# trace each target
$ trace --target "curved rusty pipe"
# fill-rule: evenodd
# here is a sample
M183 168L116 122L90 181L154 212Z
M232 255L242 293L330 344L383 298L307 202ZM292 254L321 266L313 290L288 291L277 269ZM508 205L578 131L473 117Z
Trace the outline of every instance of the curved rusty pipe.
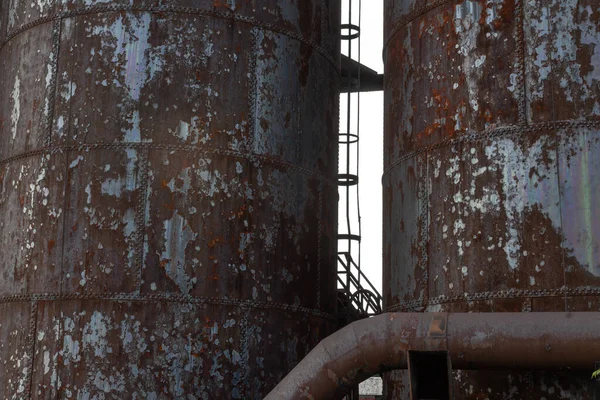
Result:
M375 374L395 369L407 369L408 350L429 351L447 350L450 355L452 367L458 369L553 369L566 368L592 370L596 361L600 361L600 312L561 313L546 312L542 313L388 313L354 322L323 340L299 363L265 399L269 400L296 399L340 399L350 387Z

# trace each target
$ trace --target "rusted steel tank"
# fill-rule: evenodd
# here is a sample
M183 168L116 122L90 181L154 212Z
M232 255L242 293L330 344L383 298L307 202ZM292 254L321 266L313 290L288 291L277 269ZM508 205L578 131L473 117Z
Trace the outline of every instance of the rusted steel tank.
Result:
M119 1L47 0L30 2L2 0L0 6L0 398L204 398L260 399L332 328L335 309L336 193L339 56L339 0Z
M484 1L386 0L385 5L385 133L384 214L384 300L387 311L452 311L456 312L511 311L598 311L600 307L600 96L600 4L595 0L488 0ZM462 399L591 398L589 374L568 374L456 371L454 377L455 396ZM386 398L408 398L408 382L405 372L394 372L386 376Z

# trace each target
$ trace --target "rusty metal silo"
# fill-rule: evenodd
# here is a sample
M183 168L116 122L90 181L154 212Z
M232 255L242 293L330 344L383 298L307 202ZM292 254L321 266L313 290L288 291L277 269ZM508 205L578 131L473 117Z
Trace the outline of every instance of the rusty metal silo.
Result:
M336 195L339 56L339 5L337 0L128 1L50 0L28 2L1 0L0 17L0 398L260 398L335 325Z
M521 311L598 311L600 307L600 50L600 6L596 0L507 0L465 1L386 0L385 5L385 169L384 178L384 305L387 311L446 311L450 312ZM589 374L454 371L454 395L460 399L592 398ZM387 398L408 398L407 372L398 371L386 375Z

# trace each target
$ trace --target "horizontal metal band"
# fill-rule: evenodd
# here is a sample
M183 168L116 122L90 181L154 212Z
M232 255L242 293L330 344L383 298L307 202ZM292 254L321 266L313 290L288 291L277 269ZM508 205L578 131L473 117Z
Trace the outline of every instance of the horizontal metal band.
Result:
M337 177L338 186L345 187L353 186L358 185L359 181L359 176L354 174L338 174Z
M19 34L38 25L49 22L55 19L60 19L92 14L110 12L138 12L190 14L195 15L230 20L245 23L266 30L284 35L308 45L313 48L330 62L339 76L340 73L339 60L332 56L325 48L311 40L305 38L299 34L274 24L262 22L253 17L243 15L239 15L231 12L224 12L198 9L193 7L189 7L166 5L155 6L145 5L126 5L105 4L101 5L88 6L73 10L59 12L39 18L24 25L16 29L8 34L5 41L0 46L1 51L5 44Z
M402 17L398 21L390 31L386 40L383 47L383 57L385 61L386 55L387 47L396 34L411 22L422 15L432 10L448 3L451 3L457 0L435 0L430 3L425 0L417 0L418 8Z
M338 234L337 236L337 240L348 240L361 241L361 237L360 235L350 234ZM346 252L340 252L342 253L337 253L339 254L343 254Z
M390 312L403 311L435 305L462 302L483 301L501 299L506 299L558 297L600 296L600 287L583 286L571 288L565 287L550 289L528 290L530 289L512 289L501 291L493 291L474 293L466 293L462 295L452 296L447 296L443 295L427 299L421 299L392 305L385 308L383 312Z
M359 136L355 134L349 133L339 133L339 139L338 143L347 145L357 143L359 140Z
M214 149L192 145L174 144L144 143L134 143L130 142L122 143L113 143L100 142L94 143L45 147L16 155L0 161L0 167L19 160L40 155L65 153L67 151L81 151L115 149L160 150L192 152L208 155L215 155L245 159L254 162L263 162L283 167L300 173L307 176L320 180L329 186L333 186L337 187L337 183L334 179L330 179L319 173L300 166L288 163L280 159L270 156L251 153L244 153L236 151L224 149Z
M204 297L197 297L174 294L162 293L141 294L129 293L98 293L82 294L78 293L62 294L45 293L43 294L37 294L6 296L0 297L0 304L26 302L51 301L92 301L96 300L103 301L126 302L169 302L191 304L205 304L231 306L245 308L276 310L288 312L297 312L331 320L337 320L334 316L316 309L293 305L273 302L250 300Z
M596 120L571 120L540 123L524 126L512 125L499 128L466 134L462 136L437 142L405 154L392 162L384 169L383 178L395 167L407 160L432 150L464 143L471 143L531 133L542 132L551 132L563 129L574 128L585 128L600 129L600 119Z
M340 28L341 28L341 31L347 30L349 33L345 34L341 33L341 39L344 40L352 40L360 37L360 26L353 24L342 24Z

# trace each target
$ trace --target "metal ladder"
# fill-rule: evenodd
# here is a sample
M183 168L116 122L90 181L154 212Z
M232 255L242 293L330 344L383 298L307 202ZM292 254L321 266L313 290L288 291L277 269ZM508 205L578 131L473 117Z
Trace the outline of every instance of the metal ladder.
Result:
M346 98L345 130L341 130L339 137L340 154L344 162L340 162L338 176L338 185L340 197L340 207L345 210L345 220L339 224L337 274L338 300L338 314L346 323L380 313L382 300L381 296L362 271L360 265L361 228L360 205L358 188L360 113L361 78L370 72L375 73L360 64L360 14L361 0L358 0L358 24L352 24L353 0L347 0L348 12L348 21L341 26L341 39L347 46L347 55L342 57L342 90ZM352 60L353 43L357 39L358 59ZM355 203L350 199L356 195ZM356 104L352 106L355 98Z

